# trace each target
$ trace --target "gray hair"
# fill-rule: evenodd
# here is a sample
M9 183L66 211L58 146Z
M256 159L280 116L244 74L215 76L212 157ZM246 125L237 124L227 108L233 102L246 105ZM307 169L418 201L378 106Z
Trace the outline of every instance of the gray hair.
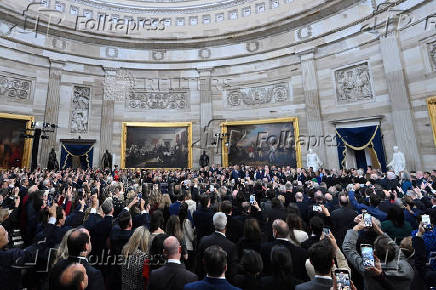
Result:
M113 209L113 205L112 198L109 197L107 198L106 199L101 206L102 209L104 214L108 214L111 213L112 209Z
M224 213L220 212L218 212L214 214L213 219L213 224L216 230L224 230L226 226L227 222L227 217Z

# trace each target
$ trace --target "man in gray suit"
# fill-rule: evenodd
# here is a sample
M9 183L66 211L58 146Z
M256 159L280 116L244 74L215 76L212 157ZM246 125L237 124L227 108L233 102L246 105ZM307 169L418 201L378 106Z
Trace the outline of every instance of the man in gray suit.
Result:
M315 272L315 277L313 280L297 285L295 289L298 290L330 290L333 286L333 282L331 274L332 267L334 263L335 251L332 247L330 242L328 239L324 239L314 244L310 247L308 252L310 261L314 268Z

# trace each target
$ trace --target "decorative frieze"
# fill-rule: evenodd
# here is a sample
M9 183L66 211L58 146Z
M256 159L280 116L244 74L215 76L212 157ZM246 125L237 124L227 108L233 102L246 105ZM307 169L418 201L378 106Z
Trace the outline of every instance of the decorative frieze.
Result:
M135 80L131 73L124 69L105 69L104 92L104 99L106 100L123 101L127 100L133 89L135 85Z
M232 90L227 93L227 105L230 106L237 107L235 106L246 105L251 106L267 104L283 103L289 100L289 89L288 84L284 83L276 84L251 88L244 88L236 89Z
M14 75L4 72L0 72L0 97L8 100L9 101L18 102L22 102L26 103L31 102L32 98L33 90L33 80L29 78L22 76Z
M71 114L71 133L88 133L89 109L90 95L91 89L88 87L74 86L73 90L73 94Z
M345 104L363 101L370 101L374 99L368 62L358 64L343 68L335 71L336 92L337 102L339 104Z
M126 108L130 111L158 110L184 110L188 108L188 96L187 91L171 91L167 92L149 91L143 91L135 90L130 94L128 99L126 102Z

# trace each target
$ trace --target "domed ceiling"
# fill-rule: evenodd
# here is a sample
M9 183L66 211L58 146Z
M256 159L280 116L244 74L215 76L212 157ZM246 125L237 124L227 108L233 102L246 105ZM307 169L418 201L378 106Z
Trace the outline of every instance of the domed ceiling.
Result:
M193 46L200 46L204 43L212 44L227 43L250 39L255 39L286 31L293 27L299 26L327 16L359 2L355 0L227 0L220 1L206 0L124 0L120 1L98 0L43 0L37 3L26 0L2 0L0 4L0 18L22 27L33 25L40 28L45 27L47 34L78 40L85 38L87 43L109 43L114 45L134 47L155 46L163 45L167 47L184 45Z

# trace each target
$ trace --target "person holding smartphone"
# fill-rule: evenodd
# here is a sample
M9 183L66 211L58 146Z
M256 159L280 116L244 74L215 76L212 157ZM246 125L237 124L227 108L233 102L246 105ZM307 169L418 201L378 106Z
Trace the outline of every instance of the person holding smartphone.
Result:
M377 238L373 244L364 244L357 248L358 233L366 228L362 215L356 217L357 223L352 229L347 231L342 248L347 259L363 277L365 289L378 290L386 289L409 290L414 276L414 271L397 245L389 236L382 231L377 220L372 217L372 230L377 234Z
M415 253L414 257L416 270L416 275L418 275L420 279L424 280L428 287L436 287L436 271L432 267L427 265L428 258L427 257L425 242L423 238L426 232L425 225L423 222L421 222L415 236L412 238L413 248L415 249Z

